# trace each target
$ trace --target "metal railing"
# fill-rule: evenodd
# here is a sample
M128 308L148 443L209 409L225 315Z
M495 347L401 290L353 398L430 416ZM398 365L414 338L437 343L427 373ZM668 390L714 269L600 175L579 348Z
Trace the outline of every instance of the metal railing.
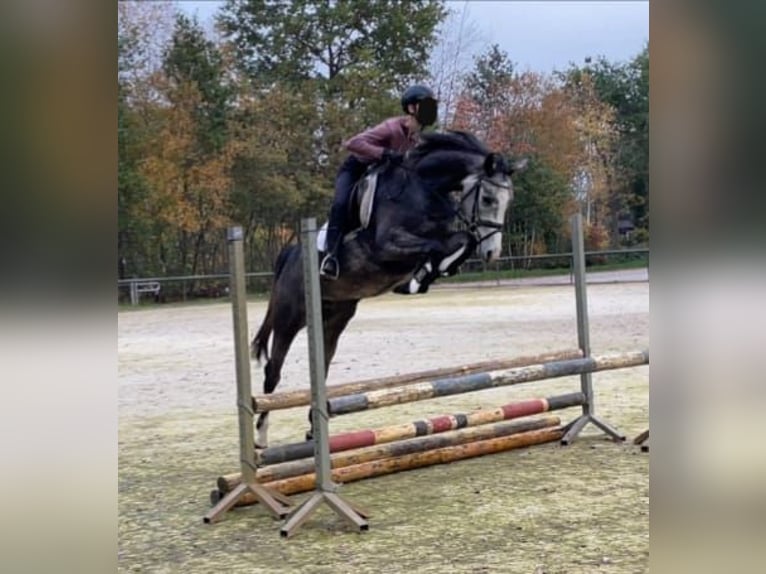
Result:
M225 273L177 276L129 278L118 280L118 298L133 305L138 305L142 295L151 295L156 302L179 301L208 298L220 298L229 296L229 275ZM489 274L511 270L524 270L559 269L571 275L573 255L570 251L552 254L512 256L501 257L489 264L479 259L467 259L461 267L460 274L485 273ZM587 265L597 265L605 259L619 257L625 260L637 260L645 257L648 265L649 248L631 248L627 249L592 251L585 251ZM248 291L267 292L274 272L268 271L245 273Z
M229 295L229 275L225 273L214 274L136 278L130 278L118 280L118 300L127 293L131 305L138 305L142 294L150 293L157 302L170 300L183 301L192 299L225 297ZM273 272L250 272L245 274L249 288L252 279L268 280L273 276ZM174 288L162 287L170 284L175 284ZM263 281L264 287L267 281Z

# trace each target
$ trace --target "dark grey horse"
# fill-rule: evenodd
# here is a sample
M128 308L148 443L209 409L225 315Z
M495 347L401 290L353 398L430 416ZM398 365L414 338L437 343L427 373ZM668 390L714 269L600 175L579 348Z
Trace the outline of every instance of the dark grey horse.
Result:
M487 262L497 257L501 249L501 229L507 208L514 195L510 175L526 166L526 159L511 164L502 156L491 152L474 136L461 132L427 134L400 166L382 166L378 174L375 204L369 225L345 236L341 259L341 276L334 281L321 278L325 363L327 370L335 353L339 337L355 313L360 300L414 284L413 289L423 293L436 277L454 273L460 264L477 249ZM279 383L284 359L296 334L306 325L301 254L299 245L289 245L282 250L275 263L273 287L266 315L251 345L252 354L256 359L266 358L264 393L272 393ZM261 413L257 422L259 448L267 445L268 413ZM464 231L454 230L456 222L463 222ZM268 352L268 339L273 332L271 352Z

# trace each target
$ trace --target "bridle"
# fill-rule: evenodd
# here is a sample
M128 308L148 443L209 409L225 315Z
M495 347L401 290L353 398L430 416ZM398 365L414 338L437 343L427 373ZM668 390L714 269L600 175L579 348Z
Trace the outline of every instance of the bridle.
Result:
M503 189L511 189L511 184L501 184L483 176L480 176L472 187L461 196L458 206L461 207L466 200L472 196L474 197L474 201L470 220L464 215L462 209L455 210L455 214L467 228L477 242L479 244L501 231L503 224L483 219L479 216L479 196L484 183ZM493 230L482 236L479 232L479 227L488 227Z
M513 186L510 184L501 184L483 175L477 177L475 184L466 192L462 195L456 209L447 198L439 194L437 196L441 201L449 204L447 207L467 228L478 245L502 230L503 224L483 219L479 215L479 195L485 182L495 187L510 190ZM463 214L462 207L464 202L473 195L475 197L470 220ZM493 230L482 236L479 232L479 227L488 227ZM413 171L410 167L403 165L398 165L397 167L409 171Z

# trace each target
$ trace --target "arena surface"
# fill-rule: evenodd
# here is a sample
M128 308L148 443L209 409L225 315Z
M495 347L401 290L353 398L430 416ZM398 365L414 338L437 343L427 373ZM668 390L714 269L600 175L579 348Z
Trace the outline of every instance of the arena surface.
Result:
M258 507L237 509L217 525L203 525L201 517L209 508L208 496L217 476L238 470L238 444L230 304L226 302L133 309L119 312L119 569L125 572L406 572L633 573L648 570L649 529L648 457L630 442L615 444L604 440L593 426L572 446L545 445L344 485L343 494L372 512L369 533L353 534L325 507L290 540L279 539L277 523ZM496 286L441 288L421 297L390 296L364 301L340 342L327 384L495 359L542 353L577 347L574 290L566 280L557 285L536 286L526 282ZM649 348L649 289L645 269L595 277L588 289L592 352L598 354ZM430 416L496 406L519 398L548 396L579 390L579 377L567 378L413 403L333 419L331 432L407 422ZM631 438L648 428L649 370L647 366L593 374L597 414ZM280 391L309 387L305 329L297 338L285 364ZM306 409L273 412L270 431L271 444L301 440L305 431ZM248 304L251 336L266 311L263 300ZM260 391L260 368L253 363L253 390ZM571 409L557 412L566 423L579 412Z

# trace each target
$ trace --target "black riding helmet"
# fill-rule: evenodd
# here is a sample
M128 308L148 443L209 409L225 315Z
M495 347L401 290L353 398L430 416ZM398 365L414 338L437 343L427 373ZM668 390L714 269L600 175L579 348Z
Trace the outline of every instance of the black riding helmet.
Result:
M436 100L434 92L428 87L421 85L413 85L406 89L401 98L402 109L406 113L408 113L408 105L415 104L426 98Z
M402 110L409 115L408 106L412 104L418 104L423 102L416 116L419 122L423 125L427 126L432 124L436 121L437 113L437 101L434 92L428 87L421 85L413 85L406 89L401 98Z

